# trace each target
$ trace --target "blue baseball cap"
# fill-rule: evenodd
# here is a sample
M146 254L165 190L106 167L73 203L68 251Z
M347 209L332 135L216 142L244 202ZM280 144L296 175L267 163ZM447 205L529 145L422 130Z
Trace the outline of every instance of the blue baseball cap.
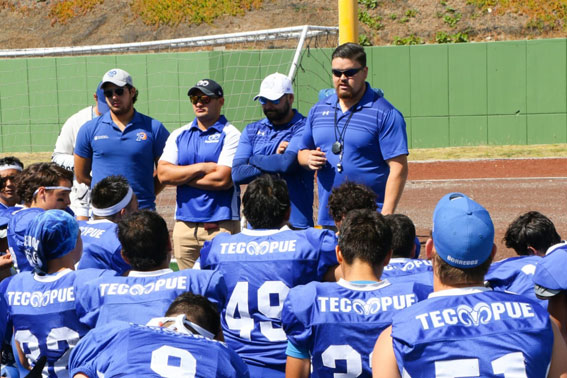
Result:
M488 211L478 203L461 193L454 192L446 195L439 201L434 211L432 237L436 252L447 263L452 266L465 269L479 266L487 260L492 252L494 241L494 226Z
M77 222L71 215L64 211L55 209L45 211L38 215L29 225L24 237L24 249L26 257L31 265L37 273L44 274L47 272L47 262L54 259L64 256L70 252L75 248L78 239L79 227Z
M103 82L102 81L98 84L96 92L97 98L97 103L98 111L101 115L109 111L109 108L106 102L104 91L102 87Z
M567 276L565 273L567 266L567 243L562 243L554 246L547 253L536 266L536 269L533 277L533 281L535 285L535 292L538 297L545 299L556 295L563 291L567 290Z

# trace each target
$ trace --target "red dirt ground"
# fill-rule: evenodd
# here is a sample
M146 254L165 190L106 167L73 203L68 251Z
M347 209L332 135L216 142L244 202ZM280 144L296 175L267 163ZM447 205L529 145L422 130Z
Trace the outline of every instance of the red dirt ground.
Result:
M497 260L515 255L514 251L507 249L501 241L508 225L514 218L527 211L536 210L549 217L554 223L560 235L565 238L567 234L567 203L565 193L567 181L567 159L544 158L540 159L509 159L458 161L411 162L409 177L398 211L407 215L415 222L420 241L425 242L430 232L432 213L437 201L446 193L454 191L463 192L483 205L491 214L496 229L495 242L498 247Z
M536 210L548 216L554 223L559 233L563 238L567 238L567 199L565 193L567 186L567 159L551 158L539 159L504 159L486 160L410 162L409 177L398 211L407 215L414 221L420 240L424 243L429 235L433 210L437 202L444 194L455 191L463 192L487 208L491 214L496 230L495 242L498 247L497 260L515 255L513 251L506 248L501 241L508 224L517 216L528 211ZM175 188L167 188L158 198L158 210L168 221L168 225L172 228L175 203Z

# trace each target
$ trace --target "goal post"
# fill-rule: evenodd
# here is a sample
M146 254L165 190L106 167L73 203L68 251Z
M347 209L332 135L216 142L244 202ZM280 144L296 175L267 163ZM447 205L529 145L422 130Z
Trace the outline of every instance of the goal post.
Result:
M216 80L223 86L226 98L223 112L231 122L241 129L248 123L263 117L260 106L253 101L263 78L272 72L281 72L291 77L294 83L296 107L305 114L317 100L318 90L331 87L330 64L330 53L337 44L338 29L333 27L311 26L294 27L159 41L109 45L43 48L37 49L0 50L0 153L52 151L61 126L70 115L93 103L92 95L103 74L110 68L119 67L129 72L140 94L135 109L159 120L171 131L191 121L194 117L186 91L200 79L209 78Z

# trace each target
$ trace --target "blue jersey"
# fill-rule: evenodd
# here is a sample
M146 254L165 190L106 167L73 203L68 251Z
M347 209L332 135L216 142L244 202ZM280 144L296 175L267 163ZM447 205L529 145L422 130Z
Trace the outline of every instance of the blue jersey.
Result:
M120 275L131 269L129 264L125 262L121 255L121 245L117 235L117 225L109 220L101 220L79 221L83 246L83 252L80 260L77 269L97 268L102 269L110 269L115 271Z
M222 275L217 272L200 271L191 269L174 272L169 269L149 272L130 271L129 276L106 277L89 282L79 288L78 298L80 305L78 311L81 316L81 321L91 328L117 320L145 324L152 318L162 316L177 296L188 291L205 296L213 303L217 305L220 312L226 302L227 289Z
M519 256L492 263L485 277L485 280L491 288L501 291L508 291L514 293L523 295L537 301L543 306L547 307L547 301L540 300L535 296L533 277L536 269L536 265L541 261L542 257L533 255L535 256Z
M231 167L240 136L240 132L222 116L215 123L204 131L199 128L196 119L190 124L184 126L174 131L168 139L160 160L166 161L175 165L183 166L206 162L213 162L223 166ZM197 222L216 222L224 220L238 220L240 216L240 200L239 191L234 186L223 190L208 190L192 187L188 185L178 185L177 190L175 219L180 221Z
M237 354L223 343L198 336L182 334L167 329L115 322L90 331L79 343L71 354L69 361L69 370L72 375L82 373L90 377L175 377L200 377L245 378L249 376L247 367Z
M546 377L551 358L553 342L553 333L547 311L537 303L525 297L509 293L492 291L484 288L467 288L442 291L394 316L392 328L393 348L401 375L415 378L436 376L451 377L501 377L505 376L524 377Z
M218 235L211 241L205 243L200 256L202 269L219 269L225 277L230 298L221 319L225 340L248 364L283 371L285 367L286 334L281 327L281 312L284 301L291 287L321 279L330 267L337 265L335 250L336 240L334 234L327 230L308 229L299 231L292 231L285 227L278 230L252 230L246 229L235 235L224 233Z
M44 376L55 377L68 377L67 362L69 351L89 329L80 322L76 311L77 281L84 282L105 275L115 274L114 272L91 269L78 272L67 269L51 275L40 276L30 272L22 272L3 281L0 285L0 314L4 315L0 318L0 328L4 333L7 327L14 326L14 337L32 366L42 356L47 356L47 363L44 372Z
M344 113L340 107L336 93L321 101L312 107L309 113L299 149L314 149L319 146L326 155L327 163L317 173L319 204L318 223L322 225L335 225L328 212L328 201L332 188L340 186L346 179L369 186L377 195L377 206L381 209L385 194L385 187L389 172L388 160L408 153L406 125L401 113L383 97L373 91L367 82L365 93L359 102ZM336 168L340 156L332 152L332 146L337 140L334 118L335 113L337 118L337 125L339 132L346 128L344 135L342 169L340 173Z
M110 111L86 123L80 128L76 139L75 152L78 156L92 160L92 188L101 180L111 175L121 175L126 177L137 197L140 208L155 208L155 198L153 173L155 164L162 152L169 133L162 123L134 110L133 118L123 131L114 123Z
M383 279L387 279L393 282L406 281L416 282L431 286L433 285L433 274L431 261L421 259L399 258L392 258L387 266L383 270L381 277Z
M305 117L294 109L294 115L291 121L284 125L274 125L266 118L247 125L243 131L235 154L232 174L235 184L247 184L264 173L278 173L286 182L288 187L291 206L291 213L289 223L295 228L305 228L313 226L313 194L314 172L300 167L297 163L297 150L305 124ZM294 155L276 153L279 145L284 141L290 142L285 151ZM284 161L290 159L288 163Z
M394 284L384 281L368 284L358 284L341 280L337 283L321 283L315 282L292 289L285 301L282 313L282 323L290 343L299 350L308 351L311 357L312 371L311 377L330 377L343 376L347 377L371 376L370 356L377 338L383 330L391 324L392 316L398 311L408 307L425 298L432 292L432 287L409 282Z
M8 225L7 236L8 245L11 253L14 259L17 270L21 272L28 271L33 271L33 269L29 263L25 255L24 242L24 236L29 224L32 220L45 210L38 208L21 208L13 212Z

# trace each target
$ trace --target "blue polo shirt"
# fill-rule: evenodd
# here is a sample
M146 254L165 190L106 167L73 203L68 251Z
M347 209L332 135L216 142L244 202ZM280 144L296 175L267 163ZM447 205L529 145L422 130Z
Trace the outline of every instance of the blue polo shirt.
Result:
M233 180L237 184L247 184L264 173L279 173L286 182L288 187L291 205L291 214L289 222L294 228L305 228L313 226L313 171L301 168L297 163L297 148L300 142L306 119L303 115L294 110L294 116L290 122L284 125L275 126L266 118L247 125L242 133L234 159L232 173ZM282 141L286 141L290 143L286 149L286 154L276 154L277 149Z
M160 159L175 165L183 166L206 162L214 162L220 165L231 167L240 136L240 132L222 115L217 122L204 131L199 128L196 120L172 132L166 143L163 154ZM240 200L239 194L234 186L225 190L206 190L192 187L188 185L178 185L177 191L175 219L180 221L195 222L216 222L224 220L239 220Z
M111 175L121 175L126 177L137 197L139 204L139 208L155 209L155 197L153 176L155 163L161 155L169 133L162 123L134 110L134 116L123 132L119 128L113 121L109 112L86 123L79 129L74 153L84 158L92 159L92 188L101 180Z
M377 205L381 209L385 194L385 187L389 172L389 167L386 161L395 157L408 154L406 127L402 114L383 97L375 93L367 82L366 91L358 103L343 113L338 102L338 96L334 94L314 105L309 113L299 149L314 149L319 146L326 155L327 164L317 172L319 203L318 224L323 225L334 225L333 219L328 212L327 204L332 188L340 186L346 179L367 185L378 194ZM335 154L330 150L336 141L334 119L336 110L339 133L353 112L344 137L344 154L342 164L343 170L340 174L336 168L340 156Z

